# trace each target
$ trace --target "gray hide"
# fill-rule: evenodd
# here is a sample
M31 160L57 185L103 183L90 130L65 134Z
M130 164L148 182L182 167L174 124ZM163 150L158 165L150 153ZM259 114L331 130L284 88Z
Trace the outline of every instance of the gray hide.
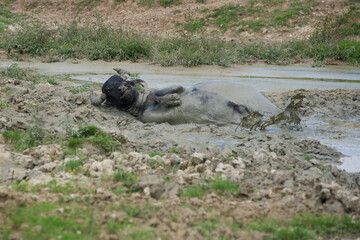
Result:
M210 123L219 125L232 124L239 124L242 118L251 112L256 111L269 116L276 115L282 111L278 108L252 87L246 86L228 81L210 81L197 84L187 88L179 95L181 102L180 106L166 106L159 104L155 104L147 106L144 111L138 118L144 122L167 122L171 124L194 123ZM231 102L246 108L248 111L241 112L234 109L229 102Z

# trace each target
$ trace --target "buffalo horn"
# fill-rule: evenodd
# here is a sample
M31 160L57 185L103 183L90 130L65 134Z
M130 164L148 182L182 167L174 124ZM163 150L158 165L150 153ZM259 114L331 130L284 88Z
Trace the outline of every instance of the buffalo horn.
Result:
M91 102L92 104L97 106L98 105L102 104L106 99L106 95L104 93L99 97L94 96L93 91L94 90L90 90L90 96Z

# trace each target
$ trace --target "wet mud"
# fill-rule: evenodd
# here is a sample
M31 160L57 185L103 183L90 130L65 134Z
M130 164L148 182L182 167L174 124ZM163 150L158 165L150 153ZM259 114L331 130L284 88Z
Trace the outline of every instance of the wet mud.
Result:
M264 92L265 96L279 108L284 109L289 98L300 93L304 95L303 103L299 110L304 131L294 131L277 125L269 127L266 131L252 130L235 125L221 126L206 124L183 124L179 125L143 123L133 117L110 106L97 107L90 104L89 91L74 93L68 91L78 83L62 81L56 86L45 83L34 84L1 76L0 89L0 99L2 103L0 121L0 131L11 130L24 130L33 124L35 119L41 119L41 126L48 132L56 134L64 133L67 127L85 124L92 124L112 135L123 136L126 140L119 149L110 154L106 154L88 149L82 150L87 159L83 167L91 175L73 174L55 170L69 160L63 152L63 147L57 143L43 145L17 153L4 138L0 138L0 153L1 183L0 195L5 199L2 206L23 201L33 201L28 194L20 195L9 187L13 183L25 181L33 185L44 184L54 179L60 182L79 181L91 188L102 186L101 177L108 176L117 170L124 169L139 176L144 182L136 188L141 191L128 197L132 201L141 203L145 200L154 204L161 198L163 202L157 202L165 209L170 208L180 212L178 221L171 221L168 212L162 211L153 220L158 222L160 232L167 233L173 238L180 238L191 235L190 240L199 237L185 219L196 219L198 213L196 208L184 210L181 204L185 202L192 205L212 209L213 213L225 213L227 219L246 221L247 218L260 215L278 218L287 218L303 212L360 215L360 172L350 173L338 167L344 154L329 145L325 145L311 137L311 130L314 120L325 122L336 121L338 126L347 121L346 130L350 126L356 134L360 112L360 90L335 89L331 90L308 90L300 89L281 92ZM210 193L206 198L185 200L179 196L179 190L197 184L206 179L213 179L218 176L239 183L238 197L231 196L225 197ZM154 168L149 152L158 152L163 154L154 158L163 163ZM173 185L147 177L148 175L172 179ZM44 200L51 200L51 196L47 194L37 196ZM107 198L106 203L118 198L114 196ZM240 237L241 233L231 233L233 238ZM160 182L156 185L147 183L147 181ZM94 92L100 95L100 86Z

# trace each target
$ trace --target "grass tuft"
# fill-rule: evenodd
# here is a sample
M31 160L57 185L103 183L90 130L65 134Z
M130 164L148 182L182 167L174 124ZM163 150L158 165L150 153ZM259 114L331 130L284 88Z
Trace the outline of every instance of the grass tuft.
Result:
M130 187L139 181L139 177L127 171L123 170L118 170L120 171L115 172L113 176L113 181L116 182L123 182L126 187Z

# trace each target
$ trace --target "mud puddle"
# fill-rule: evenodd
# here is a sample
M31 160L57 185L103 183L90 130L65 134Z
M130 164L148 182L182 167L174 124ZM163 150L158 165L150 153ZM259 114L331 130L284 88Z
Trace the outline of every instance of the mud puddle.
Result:
M95 62L87 62L75 63L71 62L53 63L21 62L9 62L0 62L0 67L5 67L15 63L21 67L35 69L41 74L58 75L66 75L72 79L87 82L103 83L114 73L113 68L120 67L134 73L138 73L140 78L148 83L149 88L157 88L177 84L188 86L200 82L212 80L228 80L251 86L263 92L284 92L297 89L316 89L320 90L343 89L355 90L360 89L360 70L355 68L347 67L316 68L292 66L236 66L228 68L223 68L215 66L210 66L191 68L175 67L163 68L159 66L141 63L133 63L125 62L117 63ZM352 118L348 120L338 119L325 119L314 117L308 118L304 117L303 122L304 128L303 132L291 132L295 137L302 139L315 139L328 146L333 147L345 156L340 160L344 163L338 167L349 172L360 172L360 132L359 119ZM208 132L212 129L206 129L202 131L190 131L192 127L172 127L177 129L172 132L184 132L177 136L177 141L189 146L196 145L199 151L203 151L207 145L216 145L223 149L230 148L238 143L233 137L226 137L222 134L218 135ZM156 127L162 129L159 138L166 138L164 134L169 125ZM221 131L234 133L234 129L222 129ZM129 131L128 136L139 137ZM268 130L276 132L281 130L273 128ZM172 138L170 133L168 141Z
M318 140L322 144L332 147L345 155L339 160L343 163L337 167L348 172L360 172L360 118L356 118L347 120L335 119L331 120L320 118L315 118L313 119L305 119L303 122L304 126L303 132L295 134L300 137L306 136L306 138Z

